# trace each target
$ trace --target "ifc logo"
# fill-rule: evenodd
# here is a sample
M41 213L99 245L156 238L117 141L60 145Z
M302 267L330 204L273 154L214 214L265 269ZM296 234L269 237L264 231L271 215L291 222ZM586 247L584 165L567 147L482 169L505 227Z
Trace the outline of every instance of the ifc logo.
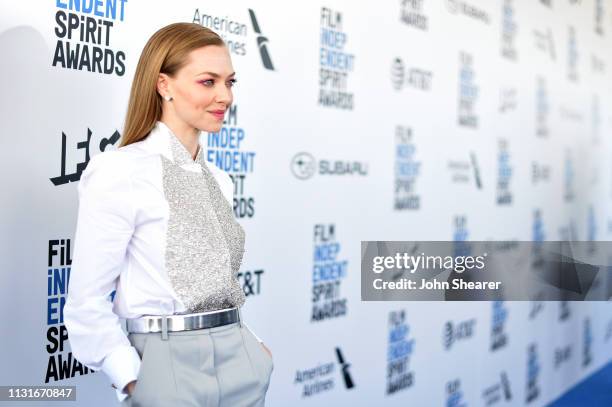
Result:
M291 162L291 170L294 176L300 179L304 180L309 178L313 176L316 170L316 161L314 157L310 153L304 152L300 152L294 156Z
M404 74L405 70L403 61L398 57L393 60L391 71L391 79L394 89L399 90L401 89L404 83Z

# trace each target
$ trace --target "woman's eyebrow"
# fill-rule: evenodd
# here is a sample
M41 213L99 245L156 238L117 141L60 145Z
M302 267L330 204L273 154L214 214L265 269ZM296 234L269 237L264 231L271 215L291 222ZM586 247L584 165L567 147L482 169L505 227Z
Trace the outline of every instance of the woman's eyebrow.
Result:
M202 72L195 75L197 76L201 76L199 75L207 74L215 78L219 78L221 75L218 74L213 72L205 71L206 72ZM230 77L231 77L235 75L235 72L232 72L232 73L227 76Z

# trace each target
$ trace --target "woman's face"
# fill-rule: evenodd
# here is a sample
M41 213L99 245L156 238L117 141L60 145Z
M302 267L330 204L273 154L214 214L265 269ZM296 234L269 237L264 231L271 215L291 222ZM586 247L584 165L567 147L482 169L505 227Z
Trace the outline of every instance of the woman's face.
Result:
M162 73L160 75L158 88L163 97L167 95L172 96L172 101L164 101L164 115L177 116L173 119L179 119L187 125L208 132L217 132L222 128L225 112L233 101L232 87L235 81L233 68L229 52L225 46L206 46L192 51L189 55L188 63L177 72L174 78Z

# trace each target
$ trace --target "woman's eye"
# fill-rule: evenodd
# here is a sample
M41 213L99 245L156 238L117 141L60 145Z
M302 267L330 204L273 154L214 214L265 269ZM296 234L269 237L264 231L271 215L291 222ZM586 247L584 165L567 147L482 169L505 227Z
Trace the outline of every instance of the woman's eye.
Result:
M210 87L214 86L214 80L212 79L208 79L210 80L204 80L199 82L205 86ZM227 86L232 87L234 86L237 81L236 79L232 79L226 82Z

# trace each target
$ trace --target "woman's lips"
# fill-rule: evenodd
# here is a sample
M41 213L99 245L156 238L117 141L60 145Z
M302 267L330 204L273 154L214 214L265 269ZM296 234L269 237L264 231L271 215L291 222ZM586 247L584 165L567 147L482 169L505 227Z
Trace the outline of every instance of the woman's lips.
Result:
M223 119L225 114L225 111L223 110L217 110L213 111L209 111L215 118L219 119Z

